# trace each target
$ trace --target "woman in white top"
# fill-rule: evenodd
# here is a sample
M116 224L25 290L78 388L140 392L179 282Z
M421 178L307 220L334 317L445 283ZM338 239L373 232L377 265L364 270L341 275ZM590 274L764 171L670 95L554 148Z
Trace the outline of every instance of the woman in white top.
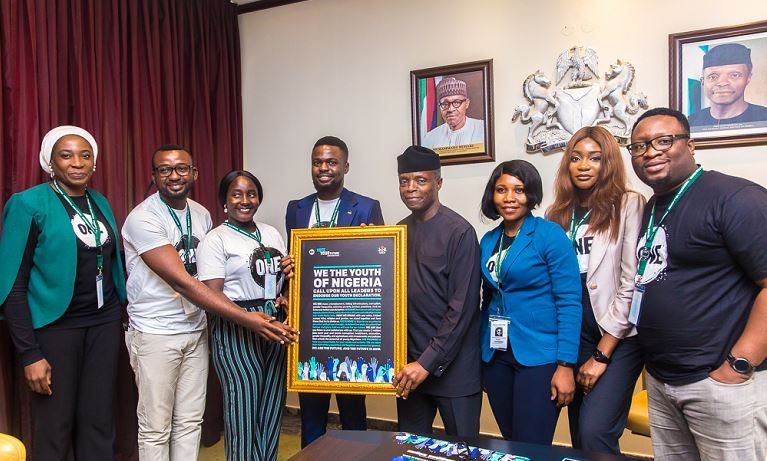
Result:
M285 277L279 265L287 251L282 237L274 227L254 220L254 216L263 198L262 185L251 172L237 170L229 173L222 179L219 188L219 200L227 216L227 220L207 234L198 248L197 263L199 279L211 288L221 292L244 310L261 313L271 321L284 321L286 301L279 295ZM209 324L213 362L223 389L225 430L225 447L228 460L253 459L276 460L279 434L286 393L286 344L271 341L222 317L211 316Z
M610 132L598 126L582 128L573 135L564 152L555 181L555 199L545 215L548 219L559 224L568 232L578 259L583 287L583 311L577 375L578 391L569 407L571 438L574 447L592 451L619 454L618 440L624 429L635 383L643 365L642 352L635 338L636 328L628 321L637 263L635 253L645 200L641 195L628 189L625 170L618 143Z

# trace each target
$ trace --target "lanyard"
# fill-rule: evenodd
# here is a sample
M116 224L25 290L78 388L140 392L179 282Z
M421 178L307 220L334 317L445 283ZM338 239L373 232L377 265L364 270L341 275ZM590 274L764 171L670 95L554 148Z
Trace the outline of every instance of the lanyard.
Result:
M329 227L336 227L337 217L339 212L340 204L340 196L337 201L329 222ZM316 225L319 226L321 222L319 207L319 199L315 199L315 217Z
M653 204L649 217L647 226L644 234L645 240L645 244L639 251L639 261L636 280L638 284L646 269L650 256L650 250L655 236L662 223L692 184L702 175L703 171L702 166L698 166L698 168L689 176L678 190L667 207L664 213L655 225L655 207L657 199Z
M187 238L184 243L184 264L188 272L191 266L190 259L190 251L192 243L192 232L191 209L187 204L186 224L187 232ZM184 232L179 219L175 211L160 197L160 199L165 205L177 228L183 237Z
M504 252L503 247L503 243L505 235L505 231L502 229L501 235L499 240L498 253L495 270L496 279L499 291L501 287L501 283L502 265L511 247L511 244Z
M236 226L232 224L226 220L223 224L227 227L251 239L256 241L260 247L264 248L264 256L268 263L271 263L272 257L270 251L266 250L261 241L261 234L256 224L256 229L255 233L251 233L247 231L240 227Z
M571 242L574 247L576 246L575 241L577 232L580 227L587 221L590 216L591 210L590 210L579 220L577 224L576 223L575 209L573 209L571 220L570 230L570 234Z
M91 218L91 221L88 220L80 209L63 189L61 188L56 179L54 179L53 182L55 188L58 193L63 196L68 205L72 208L84 223L89 230L94 234L97 251L97 266L99 274L102 272L103 266L103 258L101 236L101 230L96 216L93 209L89 195L86 190L85 196Z

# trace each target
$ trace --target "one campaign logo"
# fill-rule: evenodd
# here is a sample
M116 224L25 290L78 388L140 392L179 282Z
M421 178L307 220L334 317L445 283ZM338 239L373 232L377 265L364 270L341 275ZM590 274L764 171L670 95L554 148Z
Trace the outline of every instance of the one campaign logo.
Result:
M79 215L75 214L70 221L74 232L78 239L88 248L96 248L97 245L95 236L90 226L85 223ZM99 226L101 243L103 245L109 241L109 236L105 224L100 221L97 221Z
M660 227L654 237L651 247L647 250L644 249L646 240L645 235L641 238L638 245L636 255L639 260L641 255L646 253L647 263L644 273L640 281L641 284L646 284L657 279L662 279L665 274L665 271L668 265L668 250L666 234L664 228Z
M196 251L200 241L196 236L192 236L190 248L188 254L188 261L185 257L187 252L186 251L187 235L183 235L180 240L175 246L176 251L177 251L189 274L195 277L197 276Z
M381 255L385 255L387 253L387 249L386 246L381 245L378 249L378 253Z
M268 273L276 275L277 284L279 285L284 275L280 267L280 262L283 256L281 252L275 248L269 247L264 248L258 245L254 250L250 257L249 265L252 277L258 286L264 288L265 276ZM269 257L266 256L266 251L269 251Z

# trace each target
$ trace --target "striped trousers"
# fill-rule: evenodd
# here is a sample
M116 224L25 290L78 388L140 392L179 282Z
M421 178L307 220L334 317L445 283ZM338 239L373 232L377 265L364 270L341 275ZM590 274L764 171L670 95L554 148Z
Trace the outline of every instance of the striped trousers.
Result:
M279 344L266 341L255 333L219 316L210 316L209 328L211 340L210 346L214 367L222 386L224 406L225 449L227 461L261 461L276 460L281 423L286 396L286 347ZM250 306L242 308L248 311L261 311L261 307Z

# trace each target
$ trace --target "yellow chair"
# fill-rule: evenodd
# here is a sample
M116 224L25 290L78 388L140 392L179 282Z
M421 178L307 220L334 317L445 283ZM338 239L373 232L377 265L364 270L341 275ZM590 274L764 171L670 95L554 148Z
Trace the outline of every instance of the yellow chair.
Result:
M649 437L650 433L648 402L648 397L645 382L645 372L643 369L641 377L641 391L633 395L626 426L632 433Z
M0 433L0 461L26 461L26 450L22 442L15 437L5 434Z

